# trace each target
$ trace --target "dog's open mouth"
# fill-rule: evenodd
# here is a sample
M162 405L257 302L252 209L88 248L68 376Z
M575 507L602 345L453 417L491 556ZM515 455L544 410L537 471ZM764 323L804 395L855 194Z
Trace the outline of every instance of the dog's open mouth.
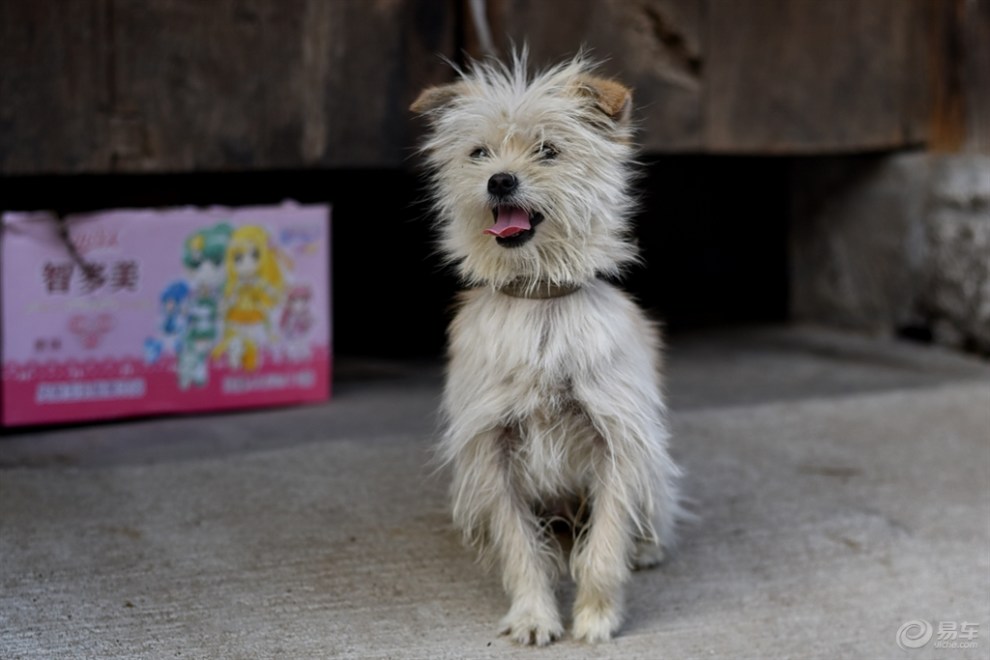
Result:
M483 233L495 236L498 244L503 247L517 247L526 243L534 236L535 228L543 219L542 213L528 211L518 207L506 205L499 205L492 209L493 216L495 221L491 227L485 229Z

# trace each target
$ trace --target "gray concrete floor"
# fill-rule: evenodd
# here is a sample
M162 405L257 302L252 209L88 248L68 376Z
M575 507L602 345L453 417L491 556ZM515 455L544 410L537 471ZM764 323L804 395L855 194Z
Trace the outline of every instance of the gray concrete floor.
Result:
M445 479L428 467L441 379L441 365L354 361L339 363L333 400L323 405L209 416L164 418L5 434L0 439L0 658L710 658L990 658L990 367L988 363L931 348L810 328L748 328L671 338L668 389L673 415L675 453L688 472L686 488L700 521L684 530L681 549L664 567L636 575L628 589L628 620L615 641L592 648L566 638L546 650L518 648L495 633L506 604L496 575L483 573L450 527L444 499ZM902 650L895 639L901 626L916 619L930 622L935 634L921 649ZM942 641L970 648L936 648L939 634L954 626L976 634ZM565 606L573 591L565 581L560 594Z

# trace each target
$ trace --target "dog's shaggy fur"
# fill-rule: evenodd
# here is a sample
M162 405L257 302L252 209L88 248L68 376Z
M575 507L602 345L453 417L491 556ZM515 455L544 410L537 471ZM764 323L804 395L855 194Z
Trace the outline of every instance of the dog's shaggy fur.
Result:
M660 380L660 339L658 330L624 292L606 280L637 258L629 227L634 205L630 192L634 161L630 92L623 84L597 76L584 54L530 76L524 51L507 63L474 63L452 84L425 89L411 107L430 123L422 148L430 173L441 249L468 286L450 328L448 372L443 404L445 428L440 448L442 460L451 467L453 519L485 559L498 564L512 604L501 629L519 643L543 645L563 635L563 627L554 590L559 570L568 565L576 584L572 629L574 638L596 643L610 638L621 624L623 586L633 568L657 564L674 541L675 525L681 513L677 485L679 470L668 454L668 430ZM564 521L572 531L573 544L562 543L553 532Z

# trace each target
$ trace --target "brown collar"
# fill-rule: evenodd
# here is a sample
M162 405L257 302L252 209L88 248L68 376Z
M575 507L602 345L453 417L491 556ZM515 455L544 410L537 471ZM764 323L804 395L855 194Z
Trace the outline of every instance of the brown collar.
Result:
M535 283L522 280L516 280L497 288L498 292L512 297L530 299L550 299L563 297L574 293L582 288L580 284L569 283L565 284L558 284L545 281L540 281Z

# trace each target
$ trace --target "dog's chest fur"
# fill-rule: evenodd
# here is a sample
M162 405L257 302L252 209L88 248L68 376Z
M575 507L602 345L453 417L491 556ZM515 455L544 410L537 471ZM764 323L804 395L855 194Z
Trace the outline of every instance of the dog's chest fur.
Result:
M587 412L597 398L616 390L609 382L617 378L640 374L644 391L655 387L656 339L654 330L623 293L605 282L594 281L572 295L546 300L519 299L484 289L467 292L451 328L449 367L445 400L448 420L465 427L447 437L467 438L489 430L495 419L502 452L516 484L532 498L581 493L593 476L595 460L607 449Z

